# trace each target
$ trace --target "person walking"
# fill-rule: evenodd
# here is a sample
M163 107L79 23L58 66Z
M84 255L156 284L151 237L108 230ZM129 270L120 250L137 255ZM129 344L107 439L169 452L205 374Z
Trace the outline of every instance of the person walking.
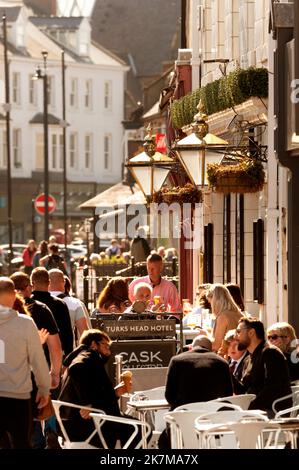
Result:
M13 281L6 277L0 277L0 343L1 347L0 368L0 438L8 434L11 447L15 449L22 449L31 448L30 437L33 421L30 395L32 390L31 369L34 375L37 388L36 402L39 409L45 407L49 400L50 380L49 371L36 325L29 316L20 314L12 308L16 297L15 287Z

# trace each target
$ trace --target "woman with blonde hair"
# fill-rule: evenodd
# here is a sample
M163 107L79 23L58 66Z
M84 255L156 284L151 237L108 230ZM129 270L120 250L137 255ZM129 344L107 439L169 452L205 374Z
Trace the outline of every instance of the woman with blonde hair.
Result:
M207 298L211 305L212 314L216 317L213 330L213 350L216 351L220 348L226 333L230 330L236 328L242 315L241 311L228 290L223 284L213 284L207 292Z
M296 336L295 330L289 323L285 322L277 322L268 327L267 332L267 338L269 343L276 346L282 351L286 358L288 363L290 378L291 381L299 380L299 357L297 357L297 346L298 342Z

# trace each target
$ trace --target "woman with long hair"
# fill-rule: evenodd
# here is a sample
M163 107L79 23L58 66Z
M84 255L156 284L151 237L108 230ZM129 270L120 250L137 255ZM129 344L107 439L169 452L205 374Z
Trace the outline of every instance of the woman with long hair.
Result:
M213 331L213 350L216 351L220 348L225 335L228 331L237 327L239 321L242 316L241 310L235 302L232 296L226 287L221 284L213 284L207 292L207 297L211 305L212 314L215 316L215 321Z
M110 279L106 286L101 293L98 299L97 303L97 307L100 312L105 313L117 312L118 313L123 313L130 303L128 293L128 283L126 278L120 277L116 277L111 279Z
M31 274L33 267L33 258L37 250L37 249L35 241L33 239L28 241L27 246L24 250L22 256L24 264L24 272L29 275Z

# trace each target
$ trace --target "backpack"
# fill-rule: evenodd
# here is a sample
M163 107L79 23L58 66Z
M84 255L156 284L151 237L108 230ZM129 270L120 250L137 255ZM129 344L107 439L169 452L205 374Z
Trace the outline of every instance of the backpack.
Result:
M45 264L45 268L48 270L54 269L58 269L62 271L66 276L67 274L63 261L63 259L58 255L49 255L47 263Z

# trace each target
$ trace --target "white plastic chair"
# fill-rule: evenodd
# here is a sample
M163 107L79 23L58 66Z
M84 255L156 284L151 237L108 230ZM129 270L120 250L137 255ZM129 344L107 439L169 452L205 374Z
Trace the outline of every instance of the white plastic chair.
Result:
M224 404L220 402L212 401L207 402L201 402L191 403L179 406L174 411L164 414L164 420L170 425L171 447L173 449L190 449L198 447L198 443L194 428L194 421L196 417L209 412L214 412L224 407L236 411L241 411L241 408L235 405L229 404Z
M208 421L216 425L242 421L242 419L266 422L268 422L268 418L262 411L256 410L226 410L224 411L220 411L209 413L203 414L197 418L196 422L199 423L199 421ZM220 440L216 444L215 440L215 447L219 449L219 446L224 449L229 449L238 448L236 440L234 436L225 434L221 436L221 434L218 436ZM198 431L199 438L201 437L201 433Z
M210 442L214 443L212 448L219 448L223 449L223 446L221 440L219 441L220 447L215 447L216 439L211 439L217 435L221 434L221 432L226 433L233 432L237 443L237 448L242 449L250 449L263 448L263 440L262 431L265 429L274 428L278 429L278 426L273 425L265 421L251 419L249 420L242 420L237 422L222 424L216 424L211 426L208 430L204 431L204 437L207 447L210 448Z
M178 406L172 411L182 411L180 410L187 411L195 411L199 410L202 411L202 410L207 413L210 412L218 411L219 409L223 408L242 411L240 406L228 403L223 403L216 400L210 400L212 401L202 402L198 402L190 403Z
M134 448L138 449L142 448L142 442L143 438L147 440L151 432L151 428L149 424L138 420L121 417L109 415L102 413L91 413L90 415L93 419L95 426L101 441L105 449L109 449L105 439L101 430L102 425L106 422L113 422L121 424L131 425L133 429L131 434L125 443L122 447L122 449L127 449L137 435L140 427L141 432L140 435L140 439L137 443Z
M62 406L65 407L74 408L79 410L84 409L89 411L93 411L101 413L105 413L101 410L89 407L78 405L72 403L56 400L52 400L53 405L55 412L56 418L60 427L64 439L63 448L68 449L96 449L98 448L90 444L91 439L98 433L96 427L87 438L83 441L71 441L64 426L63 421L60 414L60 409Z
M196 409L198 410L182 410L169 412L164 415L164 419L170 426L171 448L174 449L193 449L198 448L198 443L196 433L195 435L194 422L195 420L200 414L205 412L205 410Z
M216 401L222 402L225 403L229 403L240 406L242 410L248 410L250 403L256 398L256 394L242 394L240 395L234 395L217 399Z
M292 399L292 408L296 407L299 403L299 386L292 386L291 389L292 389L292 393L283 397L281 397L275 400L272 404L272 409L276 415L277 411L278 412L277 408L277 404L283 402L288 399ZM298 413L294 410L293 410L290 415L291 417L295 417ZM282 410L280 411L284 411L286 410Z

